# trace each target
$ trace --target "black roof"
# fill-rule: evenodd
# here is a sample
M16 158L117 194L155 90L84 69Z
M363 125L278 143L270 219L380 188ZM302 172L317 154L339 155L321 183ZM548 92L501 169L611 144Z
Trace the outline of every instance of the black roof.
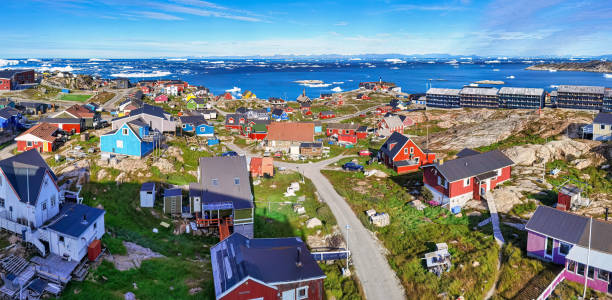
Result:
M539 206L525 227L527 230L532 231L570 243L579 245L588 248L589 246L589 228L590 218L572 213L559 210L546 206ZM591 232L592 236L591 243L591 248L598 251L612 254L612 223L593 218L593 224Z
M381 151L387 156L392 158L396 156L397 154L401 149L401 148L411 139L406 136L397 132L393 132L391 135L385 142L381 147L380 150ZM390 145L394 144L395 143L397 144L390 149Z
M24 107L35 107L35 108L39 106L46 106L47 104L39 102L34 102L22 101L17 104Z
M19 115L20 113L19 111L11 107L7 107L0 109L0 117L7 119L11 118L11 117Z
M126 116L114 119L115 120L125 118L130 116L134 116L140 114L146 114L162 118L166 118L165 117L166 112L160 107L147 104L143 104L143 106L132 111L131 111L129 116Z
M233 289L245 278L250 277L268 284L277 284L283 282L308 281L325 278L325 274L311 255L307 247L302 240L296 237L286 238L263 238L249 239L239 233L235 233L211 248L211 260L213 272L215 291L217 297L225 292Z
M0 70L0 78L11 78L16 74L25 72L32 71L31 69L7 69L3 70Z
M300 144L300 148L320 148L322 147L322 143L319 143L316 142L312 143L302 143Z
M201 157L199 161L200 181L195 184L190 184L190 190L201 193L202 202L206 204L231 202L235 209L242 209L253 208L253 198L246 159L244 156L219 157Z
M43 181L46 172L49 172L53 180L57 182L57 177L50 168L39 153L39 152L33 149L0 161L0 167L22 202L36 205L39 194L43 187Z
M604 113L602 112L597 115L594 120L593 123L600 124L605 124L612 125L612 113Z
M464 157L465 157L477 154L479 154L481 153L477 151L469 148L464 148L455 155L459 158Z
M196 126L204 124L208 124L205 118L201 115L195 115L191 116L181 116L180 119L181 123L186 124L191 124L194 126Z
M281 116L284 112L284 110L280 109L276 109L272 110L271 114L274 115Z
M141 187L141 191L153 191L155 188L155 183L153 182L145 182Z
M494 170L513 165L515 163L499 150L494 150L492 151L466 156L445 162L442 164L437 163L433 165L445 178L447 181L452 182L462 179L475 176L489 172Z
M51 224L48 228L63 234L78 238L94 222L102 215L103 215L105 211L101 209L88 206L82 204L70 203L66 203L62 208L58 214L59 218Z

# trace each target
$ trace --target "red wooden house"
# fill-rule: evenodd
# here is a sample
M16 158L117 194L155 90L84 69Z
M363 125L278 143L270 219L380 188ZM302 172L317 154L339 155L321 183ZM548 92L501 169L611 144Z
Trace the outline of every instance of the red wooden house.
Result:
M33 149L36 149L40 152L53 152L59 145L59 140L58 138L59 128L48 123L39 123L21 134L14 139L17 143L17 150L21 152Z
M249 171L250 169L251 176L255 178L267 176L272 177L274 174L273 157L252 157L249 166L250 166Z
M48 123L53 125L66 132L71 133L81 133L85 128L85 120L80 118L48 118L41 120L41 122Z
M335 137L339 142L351 144L356 144L359 139L363 139L367 137L367 126L361 126L357 124L331 123L328 123L326 130L326 135Z
M17 89L18 85L25 84L30 84L35 82L35 74L34 70L12 69L8 69L4 70L0 70L0 90L10 90Z
M560 210L566 211L570 211L572 207L572 202L575 205L579 205L582 201L581 197L582 189L572 184L567 184L559 189L558 196L558 202L556 208Z
M247 116L244 114L228 114L227 116L226 114L225 124L225 128L229 130L242 130L243 125L247 124Z
M383 115L387 113L392 111L393 107L389 105L384 105L386 106L383 106L376 108L376 115Z
M304 244L299 238L279 238L249 239L238 233L235 233L211 248L211 261L215 295L216 299L232 300L247 299L282 300L291 299L296 300L300 299L319 300L324 299L323 279L327 278Z
M319 113L319 118L322 119L327 119L336 117L335 112L331 111L323 111Z
M163 94L160 95L156 97L155 98L155 102L158 103L164 103L168 101L169 100L167 95Z
M486 196L488 192L511 177L511 168L515 163L498 150L482 153L469 149L465 149L457 154L458 158L453 160L428 165L423 167L423 179L425 187L433 193L433 202L436 204L446 206L455 213L459 212L466 202L472 199L480 200L482 196Z
M260 141L265 139L268 133L267 127L271 122L268 120L248 120L242 127L241 134L253 140L258 140Z
M308 116L312 115L311 106L311 104L309 103L302 103L300 107L300 110L303 115L308 115Z
M231 93L227 92L223 95L223 99L226 100L230 100L234 99L233 95Z
M148 86L140 86L140 88L143 93L143 94L147 94L147 95L151 93L152 91L152 87Z
M378 151L378 159L390 168L394 169L398 174L402 174L417 171L421 166L433 163L435 159L435 153L430 152L427 150L423 150L412 140L408 137L395 131L385 142Z

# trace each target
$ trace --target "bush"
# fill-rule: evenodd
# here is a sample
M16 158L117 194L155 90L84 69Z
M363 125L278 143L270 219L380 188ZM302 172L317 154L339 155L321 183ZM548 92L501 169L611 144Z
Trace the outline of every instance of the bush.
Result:
M422 187L421 190L421 194L423 198L426 202L433 200L433 195L429 189L428 188Z

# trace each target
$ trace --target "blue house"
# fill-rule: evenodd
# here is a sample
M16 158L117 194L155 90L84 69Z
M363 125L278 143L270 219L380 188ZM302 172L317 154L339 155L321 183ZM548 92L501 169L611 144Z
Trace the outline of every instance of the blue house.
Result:
M13 130L17 129L22 126L21 120L22 122L22 117L21 113L17 110L11 107L7 107L0 109L0 131Z
M125 123L117 129L105 134L100 137L100 148L102 152L141 157L145 156L153 150L155 143L158 143L160 139L160 135L156 132L152 131L148 125L141 119L135 119Z
M278 121L285 120L289 120L288 114L283 110L281 109L273 109L271 115L271 119Z
M206 122L205 118L201 115L195 115L193 116L184 116L180 117L181 125L183 132L188 132L193 133L198 136L210 136L208 137L214 136L214 127Z

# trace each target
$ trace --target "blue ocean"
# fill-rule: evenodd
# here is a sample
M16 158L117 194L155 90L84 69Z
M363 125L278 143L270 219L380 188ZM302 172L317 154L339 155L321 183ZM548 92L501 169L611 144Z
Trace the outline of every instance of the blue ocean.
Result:
M329 93L357 89L359 82L384 80L396 83L406 93L424 93L428 87L457 88L481 80L496 80L505 82L504 86L544 88L549 91L562 84L612 86L612 76L600 73L559 71L555 72L524 70L529 66L542 61L510 60L496 60L488 61L457 58L458 60L410 60L392 59L371 61L358 59L332 60L245 59L235 60L177 59L93 59L22 59L4 60L5 67L18 68L33 68L40 71L69 71L74 73L98 75L104 78L128 77L132 82L144 79L168 78L185 80L194 85L202 85L208 87L213 93L218 94L230 91L237 95L248 90L256 94L259 98L278 97L293 101L304 89L309 97L316 97L323 93ZM316 80L316 82L299 82L305 80Z

